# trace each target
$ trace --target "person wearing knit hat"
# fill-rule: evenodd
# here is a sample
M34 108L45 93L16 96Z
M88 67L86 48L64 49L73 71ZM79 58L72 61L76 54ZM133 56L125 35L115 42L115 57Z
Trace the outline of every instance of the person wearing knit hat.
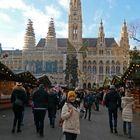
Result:
M76 95L74 91L69 91L67 96L68 100L70 97L76 97Z
M62 106L61 118L63 121L62 128L63 132L65 135L65 140L76 140L77 136L77 134L80 134L80 119L79 121L80 115L80 110L78 105L76 101L76 93L73 91L69 91L67 95L67 103L66 101L63 107Z

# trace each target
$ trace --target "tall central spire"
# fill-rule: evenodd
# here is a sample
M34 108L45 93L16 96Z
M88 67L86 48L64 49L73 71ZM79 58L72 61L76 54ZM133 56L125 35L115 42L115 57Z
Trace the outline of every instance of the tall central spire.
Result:
M101 18L99 29L98 38L98 43L97 41L98 46L104 46L105 44L105 37L103 23Z
M81 0L71 0L70 3L70 7L69 22L69 33L68 37L70 42L75 48L78 51L81 46L82 42L82 20L81 5Z

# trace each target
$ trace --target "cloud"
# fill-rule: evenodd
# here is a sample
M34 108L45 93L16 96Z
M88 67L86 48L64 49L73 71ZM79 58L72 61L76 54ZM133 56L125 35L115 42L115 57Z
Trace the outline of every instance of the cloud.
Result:
M42 38L46 37L48 29L49 22L52 17L54 18L54 22L56 23L56 27L59 29L56 31L57 36L60 37L67 37L68 32L67 25L68 24L63 21L61 21L61 11L58 6L54 5L44 5L45 11L41 11L40 9L36 9L36 8L32 6L27 4L22 0L1 0L0 8L5 10L7 12L10 10L15 10L15 12L19 12L21 14L22 22L18 20L18 17L16 23L24 25L25 28L21 28L20 32L13 33L13 34L12 38L10 34L8 34L5 38L1 36L0 35L1 42L3 47L9 47L20 48L20 49L23 47L24 37L26 31L28 19L30 18L33 22L33 27L35 31L36 40L38 40L41 38ZM4 13L0 13L0 19L3 19L0 21L5 21L10 22L10 19L10 18L11 17ZM17 25L15 25L14 21L11 21L12 22L14 23L11 25L15 27L13 28L18 28ZM61 0L60 3L64 2L63 6L68 3L66 2ZM18 41L14 39L18 37ZM8 28L8 24L4 26L6 27L7 26ZM22 26L18 26L20 27ZM21 33L22 31L22 35ZM36 43L38 43L37 41Z
M111 9L115 6L116 2L116 0L106 0L109 5L110 10Z
M59 22L57 26L59 28L56 33L57 37L60 38L64 38L62 37L67 38L68 36L68 23L63 22Z
M59 19L61 15L60 10L56 7L53 5L49 5L45 7L47 16L49 16L51 18L52 17L56 19Z
M0 35L1 42L2 44L2 48L7 49L5 50L16 49L22 49L24 44L24 37L23 39L24 34L22 31L21 33L17 33L12 35L13 36L6 36Z
M10 9L8 8L23 10L21 9L26 9L26 5L24 4L23 0L1 0L0 3L0 8L3 9Z
M59 0L58 2L64 9L68 11L69 7L69 0Z
M10 23L11 21L10 15L9 17L8 14L2 13L0 13L0 21L2 22L3 21L5 23Z

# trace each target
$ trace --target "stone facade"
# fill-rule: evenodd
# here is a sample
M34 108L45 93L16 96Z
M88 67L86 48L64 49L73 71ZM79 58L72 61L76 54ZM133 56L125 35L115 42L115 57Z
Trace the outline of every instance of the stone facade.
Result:
M56 38L55 27L53 19L51 19L47 35L45 38L41 38L39 42L35 46L35 35L32 22L30 19L28 22L24 40L25 41L24 45L23 50L16 54L14 51L9 52L10 56L5 62L10 68L15 69L15 58L19 55L18 63L19 67L17 67L18 70L29 71L36 75L47 74L52 82L56 82L61 84L66 82L64 80L65 75L64 72L66 65L66 54L70 51L77 55L78 63L78 77L79 81L78 85L81 87L93 87L97 83L102 84L106 76L111 77L116 74L117 75L121 75L126 69L128 65L129 61L129 42L127 30L126 21L124 21L121 32L120 43L117 43L114 38L106 38L105 36L103 24L102 19L100 22L98 36L97 38L82 38L82 21L81 4L81 0L71 0L70 3L69 21L68 28L68 38ZM68 41L74 48L68 49ZM13 63L9 63L11 56L13 59Z

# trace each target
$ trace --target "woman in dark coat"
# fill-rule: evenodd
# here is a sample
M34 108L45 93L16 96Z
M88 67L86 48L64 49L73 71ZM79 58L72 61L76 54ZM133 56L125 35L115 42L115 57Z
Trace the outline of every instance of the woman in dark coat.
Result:
M21 125L22 117L24 109L24 107L26 103L26 93L24 88L21 83L17 83L13 90L11 97L11 101L13 104L12 108L13 108L14 115L14 119L13 124L12 133L15 133L16 125L17 127L17 132L21 132Z
M50 90L48 94L48 115L50 122L51 127L54 128L55 126L55 122L56 114L59 103L59 98L55 90L53 88L51 89Z

